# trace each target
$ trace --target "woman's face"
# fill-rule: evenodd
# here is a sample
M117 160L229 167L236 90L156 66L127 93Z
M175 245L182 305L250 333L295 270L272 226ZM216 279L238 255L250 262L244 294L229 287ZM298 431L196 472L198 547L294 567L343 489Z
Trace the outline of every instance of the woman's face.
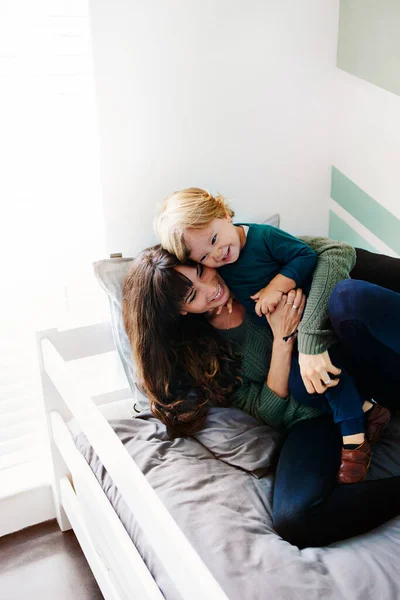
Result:
M174 268L193 283L182 303L181 314L194 313L203 313L224 305L229 298L229 290L227 286L215 269L198 264L197 267L179 265Z

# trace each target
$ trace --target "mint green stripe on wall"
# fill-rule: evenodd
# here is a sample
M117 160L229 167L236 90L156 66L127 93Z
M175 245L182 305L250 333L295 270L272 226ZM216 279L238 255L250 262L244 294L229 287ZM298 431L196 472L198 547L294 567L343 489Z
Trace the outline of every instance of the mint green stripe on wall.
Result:
M374 247L350 226L339 217L336 213L329 211L329 237L336 240L344 241L355 247L362 248L374 252L380 252Z
M349 213L383 242L397 253L400 254L400 220L391 213L360 188L336 168L332 165L331 192L331 197Z
M341 69L399 96L400 93L400 0L340 0L338 39L337 66Z

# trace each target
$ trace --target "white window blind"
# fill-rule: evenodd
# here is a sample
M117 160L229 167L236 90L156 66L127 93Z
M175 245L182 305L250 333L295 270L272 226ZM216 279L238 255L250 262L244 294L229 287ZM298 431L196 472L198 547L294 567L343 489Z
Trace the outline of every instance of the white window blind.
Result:
M104 256L104 227L101 207L98 144L96 128L96 114L87 1L81 0L14 0L4 1L0 3L0 162L1 166L0 191L2 214L0 221L0 472L11 476L11 467L42 458L47 447L34 333L41 329L95 322L107 318L106 302L92 275L91 262Z

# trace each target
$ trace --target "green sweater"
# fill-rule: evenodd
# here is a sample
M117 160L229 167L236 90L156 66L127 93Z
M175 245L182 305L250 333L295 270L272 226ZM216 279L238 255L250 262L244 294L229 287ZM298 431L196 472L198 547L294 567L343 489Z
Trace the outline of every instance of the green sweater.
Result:
M220 330L220 334L231 342L242 355L242 383L232 395L232 405L250 414L261 421L277 428L289 428L298 421L315 417L321 414L319 410L297 403L291 394L286 398L281 398L267 386L266 381L268 374L271 357L273 339L271 330L263 325L259 324L246 315L242 324L237 327L227 330Z
M298 343L299 352L306 354L320 354L329 348L337 340L331 329L328 313L328 302L334 287L339 281L349 278L349 274L356 262L356 254L354 248L345 242L340 242L322 237L303 236L300 239L306 242L317 254L318 258L314 273L310 291L303 316L299 326Z

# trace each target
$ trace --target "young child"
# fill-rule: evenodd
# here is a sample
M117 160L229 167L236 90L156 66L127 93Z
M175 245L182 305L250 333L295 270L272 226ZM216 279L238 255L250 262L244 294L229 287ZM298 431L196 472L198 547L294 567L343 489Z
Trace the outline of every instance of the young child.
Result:
M306 243L275 227L257 224L232 224L234 213L221 196L213 196L206 191L196 188L190 188L175 193L165 200L155 221L155 228L163 247L183 261L191 260L209 267L218 268L228 286L250 315L264 321L267 314L273 312L284 294L298 287L308 294L317 260L317 253ZM340 483L351 483L361 481L366 475L371 459L371 443L377 439L365 439L364 412L368 411L367 418L374 422L367 429L376 430L376 420L380 421L379 431L391 416L388 410L362 398L352 378L342 369L339 380L332 383L330 376L324 383L324 394L309 394L304 386L300 372L297 353L293 354L289 384L296 401L332 411L335 422L339 425L343 438L342 462L338 477ZM335 363L342 367L340 354L333 348ZM317 252L322 238L314 238ZM296 335L294 330L289 337Z

